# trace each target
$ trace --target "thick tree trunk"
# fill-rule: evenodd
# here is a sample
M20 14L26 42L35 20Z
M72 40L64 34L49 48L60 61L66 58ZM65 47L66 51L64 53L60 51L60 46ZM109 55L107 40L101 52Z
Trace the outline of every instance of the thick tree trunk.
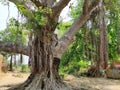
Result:
M59 58L53 56L52 43L52 39L43 34L43 31L42 34L43 35L45 36L37 36L41 34L40 33L34 36L34 38L32 44L30 56L31 58L30 57L31 67L31 74L25 83L21 85L21 86L17 88L11 89L9 90L70 90L62 81L60 78L59 74L58 73L58 67L60 62Z

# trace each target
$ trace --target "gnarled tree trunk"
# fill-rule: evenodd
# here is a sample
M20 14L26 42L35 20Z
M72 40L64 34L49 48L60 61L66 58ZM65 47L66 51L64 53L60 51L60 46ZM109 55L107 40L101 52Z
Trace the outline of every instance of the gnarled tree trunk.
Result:
M36 31L38 32L34 34L34 38L32 42L32 45L30 55L31 59L30 57L31 67L31 74L25 83L20 86L20 87L12 89L13 90L69 90L69 88L64 84L60 78L59 73L58 75L58 70L59 62L60 62L59 58L55 57L54 58L53 51L54 46L52 45L53 43L51 36L51 35L49 36L47 35L51 33L46 33L46 30L39 30L41 31Z

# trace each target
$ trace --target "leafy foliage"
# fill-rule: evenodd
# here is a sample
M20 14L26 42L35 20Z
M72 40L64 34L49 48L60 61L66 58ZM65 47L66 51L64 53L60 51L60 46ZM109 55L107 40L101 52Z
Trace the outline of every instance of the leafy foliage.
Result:
M59 29L57 30L66 30L70 27L72 23L70 22L60 22L60 23L57 28Z
M23 29L22 26L22 24L18 22L15 18L11 18L9 21L7 28L3 31L0 31L0 37L2 41L11 42L16 42L18 44L25 44L27 42L25 33L24 33L22 29Z
M120 36L119 30L120 26L119 28L120 21L120 17L119 12L120 14L120 9L119 4L120 6L120 1L118 0L115 1L105 0L105 3L111 3L112 4L107 4L106 7L106 8L108 12L106 16L107 16L109 22L107 26L108 30L108 34L109 44L109 56L110 60L116 60L117 59L119 55L118 51L120 44L120 38L119 40Z
M96 16L96 19L95 19L89 20L86 24L86 26L83 26L76 36L76 40L69 48L67 52L63 54L60 67L60 71L65 73L72 74L78 74L78 73L80 70L80 68L85 68L87 67L89 62L91 62L93 64L98 60L99 56L99 33L97 21L98 20ZM120 21L120 17L119 12L120 14L120 8L119 6L120 2L119 0L113 1L109 0L105 0L104 2L106 10L106 23L107 27L108 45L108 49L109 61L114 61L118 59L119 55L118 51L120 47L120 31L119 33L120 25L119 27ZM69 16L74 20L79 14L82 10L82 6L83 2L82 0L77 0L78 2L75 7L71 7L71 12ZM66 25L63 23L61 24L60 25L60 30L66 30L67 27L63 26ZM93 20L93 22L91 21Z
M21 72L25 72L23 73L28 72L30 71L27 65L23 64L22 64L21 68Z

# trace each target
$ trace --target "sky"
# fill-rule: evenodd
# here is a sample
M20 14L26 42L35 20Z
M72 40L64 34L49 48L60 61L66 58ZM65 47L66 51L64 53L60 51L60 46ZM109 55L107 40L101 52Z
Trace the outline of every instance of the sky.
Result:
M0 3L0 30L2 30L6 28L7 22L9 19L10 18L15 17L13 18L17 18L18 14L18 11L16 7L13 3L10 3L10 6L8 11L8 6L6 5L1 4L1 1Z
M13 17L17 19L18 15L18 11L15 5L12 3L9 4L9 9L8 11L8 6L6 5L1 4L1 1L0 4L0 30L4 30L6 28L7 22L9 19L10 18L12 18ZM61 19L65 21L71 20L70 19L67 15L69 11L69 7L68 7L64 8L64 9L61 14ZM71 0L71 2L70 3L76 2L74 1L76 0Z

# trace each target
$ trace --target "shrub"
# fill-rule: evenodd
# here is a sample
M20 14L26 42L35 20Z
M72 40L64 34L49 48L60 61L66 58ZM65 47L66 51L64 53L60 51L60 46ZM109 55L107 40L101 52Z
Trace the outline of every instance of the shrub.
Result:
M22 64L21 68L21 72L29 72L29 69L27 65L23 64Z
M88 62L81 60L78 62L79 67L83 68L87 68L88 64Z

